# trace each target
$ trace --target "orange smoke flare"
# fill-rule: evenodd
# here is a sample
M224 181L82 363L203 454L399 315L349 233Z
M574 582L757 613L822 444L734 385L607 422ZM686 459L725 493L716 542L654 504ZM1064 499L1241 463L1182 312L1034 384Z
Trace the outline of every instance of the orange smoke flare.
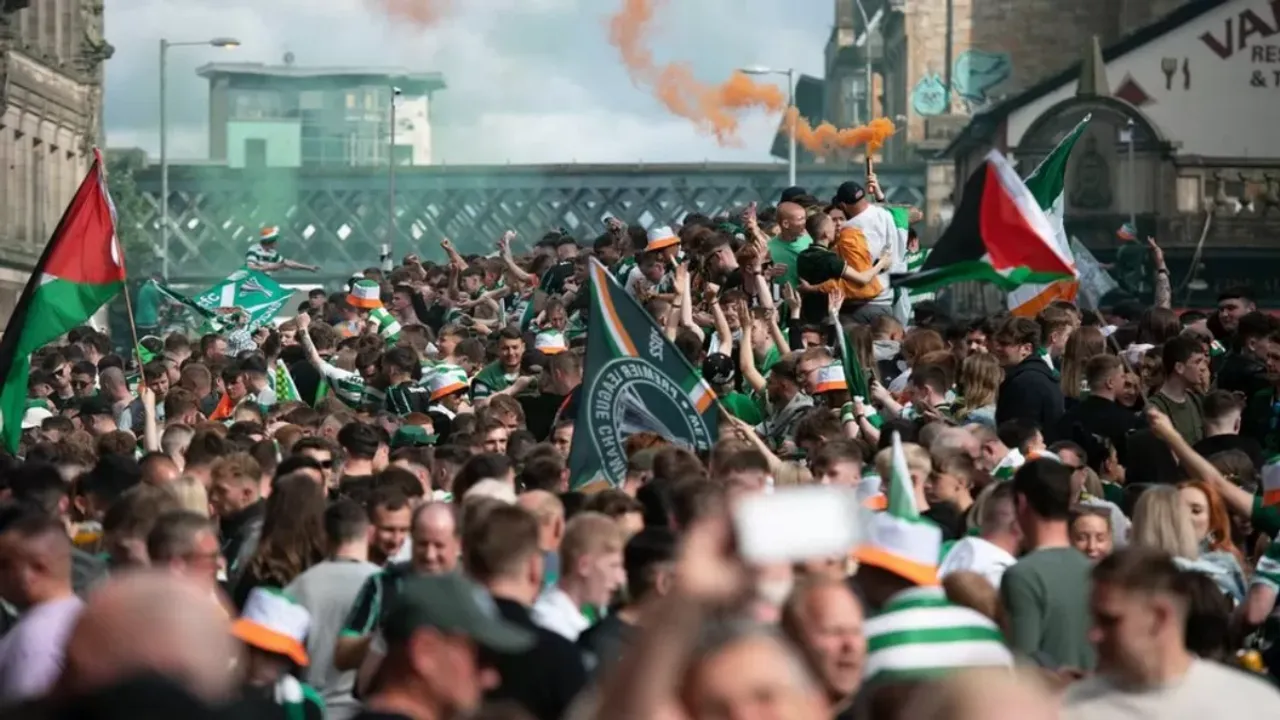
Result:
M391 18L405 20L420 26L427 26L435 24L442 18L449 6L451 0L367 0L378 7Z
M896 132L895 124L887 118L875 118L868 125L846 129L838 129L830 123L824 123L814 128L800 115L795 107L787 108L785 117L788 126L793 127L797 143L813 154L819 156L826 156L834 151L866 146L869 153L874 153L881 149L886 141Z
M682 63L657 64L648 48L648 40L657 4L656 0L623 0L623 7L610 19L610 42L619 50L630 77L637 86L650 88L657 99L674 115L691 120L702 130L714 135L722 146L738 144L739 113L752 109L763 109L777 113L786 107L784 92L774 85L758 83L743 73L735 73L721 85L709 85L697 79L689 65Z

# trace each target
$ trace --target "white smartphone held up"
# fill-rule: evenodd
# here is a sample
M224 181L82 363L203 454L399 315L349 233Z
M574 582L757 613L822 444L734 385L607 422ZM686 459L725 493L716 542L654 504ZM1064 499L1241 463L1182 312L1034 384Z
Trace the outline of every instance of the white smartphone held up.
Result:
M804 486L779 488L770 494L752 494L739 499L733 511L734 526L739 552L748 563L763 564L825 558L847 554L861 541L864 512L854 489L839 486Z

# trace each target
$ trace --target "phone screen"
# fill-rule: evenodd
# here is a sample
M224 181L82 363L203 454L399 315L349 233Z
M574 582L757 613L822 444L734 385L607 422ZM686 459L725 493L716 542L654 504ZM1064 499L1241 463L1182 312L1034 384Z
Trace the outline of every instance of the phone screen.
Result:
M747 496L738 501L733 513L738 547L743 559L753 563L791 562L838 556L849 552L861 541L864 513L855 490L841 486L810 486L779 488L772 493Z

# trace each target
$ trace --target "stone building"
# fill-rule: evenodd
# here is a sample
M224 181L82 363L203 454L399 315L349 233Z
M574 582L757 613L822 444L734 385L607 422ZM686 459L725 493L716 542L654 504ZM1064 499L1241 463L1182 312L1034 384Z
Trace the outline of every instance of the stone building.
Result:
M906 117L906 128L887 143L883 158L890 162L907 162L920 158L933 159L976 114L1026 90L1079 62L1081 50L1096 36L1105 48L1187 4L1188 0L862 0L835 0L835 23L826 54L828 119L844 127L865 116L850 109L865 105L865 68L868 58L872 66L875 116ZM928 224L937 226L955 180L950 162L932 162L928 174Z
M1118 246L1116 231L1125 221L1135 220L1139 236L1155 236L1166 250L1175 289L1175 304L1198 307L1215 304L1218 291L1235 286L1249 286L1272 307L1280 302L1280 280L1274 270L1280 251L1273 240L1280 235L1280 141L1267 120L1280 114L1280 0L1196 0L1108 45L1099 43L1075 63L976 115L944 151L958 178L966 177L992 148L1012 156L1025 176L1082 118L1091 117L1086 134L1072 152L1066 181L1066 227L1104 262Z
M91 163L92 149L101 135L102 111L102 64L113 52L103 35L103 0L0 0L0 318L7 318L29 276L29 272Z

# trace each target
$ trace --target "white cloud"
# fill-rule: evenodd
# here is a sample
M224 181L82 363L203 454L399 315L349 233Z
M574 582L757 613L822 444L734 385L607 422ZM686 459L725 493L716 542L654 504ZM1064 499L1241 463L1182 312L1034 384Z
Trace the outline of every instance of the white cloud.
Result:
M778 119L753 115L744 119L741 148L723 148L684 120L670 116L646 91L633 86L607 38L606 19L621 0L452 0L452 10L442 24L426 30L373 13L369 0L106 0L107 37L118 51L107 67L107 135L111 146L138 146L154 153L158 146L158 41L162 36L174 41L233 35L244 43L234 52L202 47L173 48L169 63L170 150L174 158L201 158L207 155L208 87L194 69L210 61L277 63L287 50L303 65L403 66L415 71L442 71L450 88L439 96L435 114L438 156L449 163L496 162L766 161ZM741 65L791 66L821 76L822 52L830 27L830 13L796 12L797 5L783 0L687 0L665 6L654 34L658 58L690 61L701 77L714 82Z

